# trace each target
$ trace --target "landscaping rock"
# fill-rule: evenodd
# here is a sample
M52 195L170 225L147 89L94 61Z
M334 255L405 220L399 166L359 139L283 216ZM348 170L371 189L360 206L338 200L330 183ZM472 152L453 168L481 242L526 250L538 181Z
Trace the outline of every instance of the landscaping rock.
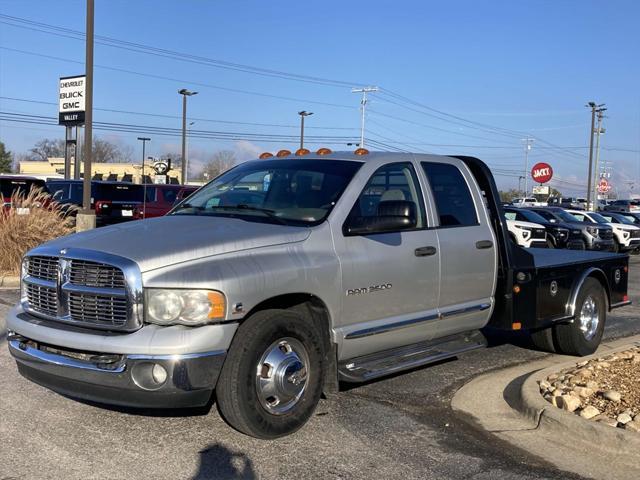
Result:
M618 416L616 420L618 422L624 425L632 421L632 417L628 414L627 413L623 413L619 415Z
M613 390L609 390L604 392L603 393L603 398L612 402L620 402L621 398L621 394L618 392Z
M581 400L577 396L567 395L563 395L556 398L559 407L567 411L572 412L579 408L581 405Z
M595 417L601 413L598 409L590 405L588 405L580 411L580 415L582 418L589 419Z

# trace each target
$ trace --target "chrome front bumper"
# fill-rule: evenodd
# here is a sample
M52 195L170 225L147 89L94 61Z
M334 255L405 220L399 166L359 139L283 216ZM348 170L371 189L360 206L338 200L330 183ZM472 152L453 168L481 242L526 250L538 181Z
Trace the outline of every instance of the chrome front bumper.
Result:
M20 373L26 378L61 394L94 402L132 407L157 408L179 408L203 406L208 403L213 392L226 355L224 350L192 354L162 355L109 354L77 351L36 342L21 335L9 332L8 338L9 350L15 359ZM155 365L160 365L166 374L166 379L160 383L155 380L151 371Z

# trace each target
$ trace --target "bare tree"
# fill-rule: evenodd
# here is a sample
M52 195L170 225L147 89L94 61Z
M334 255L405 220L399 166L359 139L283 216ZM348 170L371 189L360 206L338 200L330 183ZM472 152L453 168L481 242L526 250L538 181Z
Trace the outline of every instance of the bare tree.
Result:
M57 157L64 157L65 147L65 141L61 139L42 139L35 144L29 151L26 158L32 161L46 161L50 158Z
M201 176L206 179L212 179L218 176L228 170L236 164L237 160L234 151L222 150L213 154L211 158L206 163L201 173Z
M133 156L134 150L132 146L126 145L103 139L98 138L94 138L93 142L92 157L92 161L96 163L129 163L133 161ZM33 148L28 151L27 160L46 161L50 158L59 157L64 157L65 153L65 141L62 139L42 139L35 144Z
M98 163L130 163L133 159L133 148L130 146L117 144L111 141L98 138L95 138L93 142L92 161Z

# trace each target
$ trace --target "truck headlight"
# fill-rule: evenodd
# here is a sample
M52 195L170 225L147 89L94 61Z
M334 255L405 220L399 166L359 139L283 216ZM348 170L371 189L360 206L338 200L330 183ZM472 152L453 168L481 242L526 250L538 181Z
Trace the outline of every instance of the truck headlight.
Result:
M150 288L145 290L145 318L147 322L163 325L170 325L179 324L193 326L224 320L226 309L226 303L224 295L219 291L205 290L161 289Z
M593 236L597 236L598 232L598 228L597 227L587 226L586 228L588 233L592 235Z

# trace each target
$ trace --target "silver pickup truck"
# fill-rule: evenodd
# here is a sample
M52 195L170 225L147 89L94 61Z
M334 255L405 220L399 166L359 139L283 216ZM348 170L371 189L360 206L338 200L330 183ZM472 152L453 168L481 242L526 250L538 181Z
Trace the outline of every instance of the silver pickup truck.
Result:
M145 408L206 406L215 400L225 420L241 432L260 438L277 438L299 429L311 416L323 392L337 392L340 382L363 382L486 346L485 328L529 331L537 347L577 356L592 353L601 341L607 311L627 304L628 257L624 255L565 250L523 249L510 242L496 187L488 167L476 158L368 152L333 153L323 148L316 153L284 151L241 164L202 187L164 217L112 226L61 238L33 249L23 259L21 301L7 319L9 348L23 377L63 394L95 402Z

